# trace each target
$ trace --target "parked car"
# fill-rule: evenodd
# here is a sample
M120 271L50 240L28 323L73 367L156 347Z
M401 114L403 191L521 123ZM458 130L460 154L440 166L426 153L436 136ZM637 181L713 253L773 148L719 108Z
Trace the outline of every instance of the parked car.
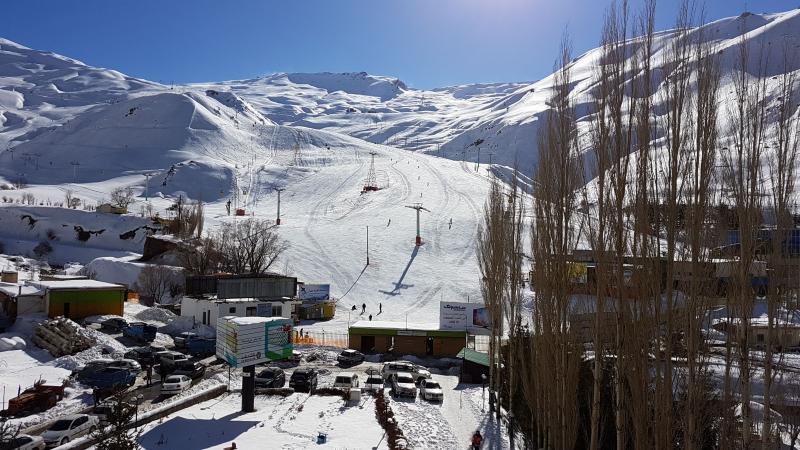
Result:
M6 442L0 444L0 448L11 450L44 450L46 447L44 440L41 436L35 436L24 434L20 434Z
M382 377L378 374L372 374L368 375L364 382L363 387L364 390L377 392L381 391L384 387L384 381Z
M124 359L115 360L109 367L117 367L127 369L133 373L138 374L142 369L141 365L136 361L132 359L128 359L122 358Z
M113 390L132 386L136 380L136 374L124 368L118 367L105 367L90 374L90 375L82 381L93 388L101 390Z
M105 426L109 422L108 418L113 414L114 410L117 406L116 401L110 400L106 400L95 405L92 409L92 415L98 418L100 424ZM123 406L129 410L136 408L136 404L129 402L125 402Z
M187 353L193 356L207 356L214 355L216 351L216 338L211 338L195 337L188 340L186 344Z
M416 397L417 393L417 388L415 384L415 381L411 373L399 372L392 375L392 391L395 396L401 396Z
M426 369L407 361L395 361L386 363L381 369L381 373L384 380L389 380L394 374L402 372L410 374L413 376L414 380L418 382L424 379L431 379L431 373Z
M442 389L440 385L437 381L433 380L425 379L420 384L419 392L421 397L426 400L439 402L443 401L443 393Z
M420 365L407 361L400 360L395 363L406 364L411 366L411 370L410 372L418 384L423 379L431 379L432 377L431 372L426 368Z
M317 387L318 374L315 368L303 367L295 370L290 377L289 386L295 389L295 391L306 391L313 394Z
M300 351L296 350L292 350L292 354L289 359L290 362L298 363L301 362L302 358L302 354Z
M131 359L139 362L141 366L153 366L156 362L156 356L154 351L149 347L136 347L124 353L124 359Z
M198 337L197 333L189 331L185 331L173 336L173 341L176 348L186 348L187 344L190 339Z
M87 362L85 366L78 371L77 378L79 381L83 381L92 375L93 373L105 368L113 366L116 360L110 359L98 359Z
M185 375L194 380L202 377L205 373L207 368L205 364L199 362L183 361L179 361L174 367L174 369L171 374L174 375Z
M162 385L161 392L162 395L173 395L178 394L188 389L191 385L192 380L188 376L184 375L171 375L167 377Z
M155 340L157 329L155 326L147 324L143 322L134 322L122 329L123 336L142 342L151 342Z
M333 386L335 388L347 389L348 390L352 388L359 388L359 382L358 375L351 373L341 373L336 376Z
M96 417L85 414L77 414L64 417L56 421L41 435L45 443L49 447L53 447L63 445L74 439L95 431L100 421Z
M129 325L126 319L119 317L113 317L105 320L100 323L101 330L112 332L119 332Z
M188 356L182 353L174 351L165 351L157 353L159 363L162 367L162 369L170 367L170 371L179 361L187 361L189 360Z
M343 351L337 356L337 360L340 365L354 366L363 362L365 358L363 354L355 350L348 349Z
M271 366L262 370L256 374L255 381L256 387L263 388L281 388L285 385L286 377L285 372L279 367Z

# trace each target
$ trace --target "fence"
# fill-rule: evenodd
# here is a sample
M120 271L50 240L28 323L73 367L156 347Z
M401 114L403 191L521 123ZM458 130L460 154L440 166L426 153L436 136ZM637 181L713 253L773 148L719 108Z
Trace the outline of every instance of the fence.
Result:
M295 331L293 335L293 344L298 345L315 345L332 347L345 348L349 348L349 334L345 332L306 331L302 332L302 336L299 331Z

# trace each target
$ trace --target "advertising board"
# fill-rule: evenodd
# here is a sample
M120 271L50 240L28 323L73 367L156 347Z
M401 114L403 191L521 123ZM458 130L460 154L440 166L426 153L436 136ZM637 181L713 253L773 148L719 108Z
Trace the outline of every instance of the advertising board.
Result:
M473 334L488 334L488 328L490 324L490 318L488 310L483 304L479 303L451 302L440 302L440 330L457 330L461 331L465 330Z
M292 355L292 323L290 319L279 317L270 318L253 316L245 317L226 316L217 320L216 356L225 361L231 366L239 368L270 361L285 359Z
M299 299L305 301L326 301L330 299L330 284L304 284L299 286L298 293Z

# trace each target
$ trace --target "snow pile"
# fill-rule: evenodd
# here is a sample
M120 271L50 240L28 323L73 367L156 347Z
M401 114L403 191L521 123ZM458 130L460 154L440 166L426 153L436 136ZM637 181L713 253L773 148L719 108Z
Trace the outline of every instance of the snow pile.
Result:
M12 336L10 337L0 337L0 351L18 350L22 350L26 348L27 344L25 340L18 336Z

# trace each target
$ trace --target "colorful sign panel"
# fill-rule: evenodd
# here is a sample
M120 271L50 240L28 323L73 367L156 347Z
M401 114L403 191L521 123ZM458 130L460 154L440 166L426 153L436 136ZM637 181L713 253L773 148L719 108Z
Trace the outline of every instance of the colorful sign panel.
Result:
M259 317L255 316L245 317L227 316L217 320L217 327L216 356L227 362L230 366L238 368L254 365L264 362L280 360L289 358L292 353L292 323L290 319L279 317Z

